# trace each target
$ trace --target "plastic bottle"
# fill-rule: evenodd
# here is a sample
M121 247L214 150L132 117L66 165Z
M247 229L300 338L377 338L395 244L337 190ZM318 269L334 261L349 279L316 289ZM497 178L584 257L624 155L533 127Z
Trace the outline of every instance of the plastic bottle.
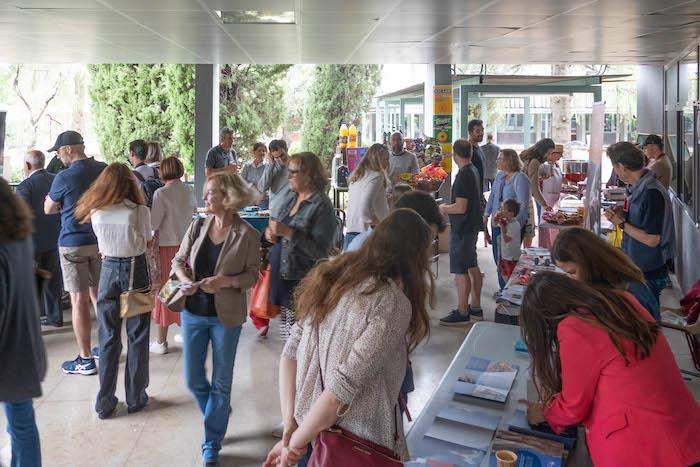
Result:
M358 146L358 131L355 125L351 124L349 131L348 147L353 147L353 148Z
M345 149L348 145L348 137L349 131L347 126L344 122L340 127L339 132L339 146L341 150Z

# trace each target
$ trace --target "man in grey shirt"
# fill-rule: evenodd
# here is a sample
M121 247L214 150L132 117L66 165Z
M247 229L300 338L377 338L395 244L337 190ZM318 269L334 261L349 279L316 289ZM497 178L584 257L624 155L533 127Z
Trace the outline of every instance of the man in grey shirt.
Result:
M400 175L404 173L408 173L412 175L419 173L420 170L417 158L414 154L404 149L404 140L401 132L396 131L391 136L391 143L392 149L389 162L389 177L393 186L400 181Z
M128 159L134 170L142 179L141 181L143 181L156 177L155 170L145 163L148 147L147 142L141 139L137 139L129 143L129 148Z
M490 131L487 135L487 143L481 146L481 149L484 156L484 191L490 191L497 172L497 158L500 151L500 147L493 143L494 136Z
M232 147L233 143L233 129L225 127L220 130L220 144L213 147L207 153L205 165L205 175L208 176L214 173L228 171L236 173L238 171L237 160L237 156L235 151Z

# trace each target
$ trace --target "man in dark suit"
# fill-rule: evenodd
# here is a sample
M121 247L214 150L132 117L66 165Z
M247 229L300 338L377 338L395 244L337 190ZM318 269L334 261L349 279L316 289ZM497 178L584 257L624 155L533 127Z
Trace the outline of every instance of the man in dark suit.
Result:
M16 193L24 199L31 207L34 217L34 229L33 238L36 267L51 272L51 277L46 285L43 295L42 312L45 316L42 320L42 325L61 327L63 323L61 300L63 287L58 250L58 239L60 228L60 215L56 214L47 215L44 211L44 201L49 191L55 176L44 169L45 163L45 155L39 150L29 150L25 156L24 166L25 180L17 186Z

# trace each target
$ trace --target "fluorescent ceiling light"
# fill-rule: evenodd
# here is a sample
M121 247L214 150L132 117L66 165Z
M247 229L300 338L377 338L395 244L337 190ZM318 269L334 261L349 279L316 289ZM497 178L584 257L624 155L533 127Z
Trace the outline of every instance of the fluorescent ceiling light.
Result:
M254 10L246 10L244 11L220 11L216 13L222 18L224 24L295 24L295 11L289 11Z

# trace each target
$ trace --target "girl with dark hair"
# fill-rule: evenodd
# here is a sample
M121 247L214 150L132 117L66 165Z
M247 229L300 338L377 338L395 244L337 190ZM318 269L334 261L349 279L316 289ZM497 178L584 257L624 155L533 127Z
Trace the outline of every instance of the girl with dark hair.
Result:
M115 395L122 344L121 339L122 319L120 315L120 295L131 288L138 289L147 286L150 281L146 258L146 245L152 241L151 219L140 185L131 169L122 163L113 163L106 168L80 199L75 210L75 216L83 223L91 222L103 258L98 289L97 311L100 363L98 367L100 386L95 408L100 419L110 418L116 408L118 400ZM149 380L149 349L150 315L146 313L126 318L128 346L125 382L126 390L126 401L129 413L138 412L148 404L146 390Z
M533 379L540 398L539 402L528 402L528 419L531 424L548 423L557 434L567 426L583 423L586 428L587 445L595 467L616 467L624 465L641 465L675 467L687 467L700 461L700 452L697 448L697 435L700 431L700 408L683 381L669 345L656 322L631 294L613 289L594 289L582 282L554 272L540 272L533 277L524 295L521 310L521 333L532 359Z
M607 242L588 230L577 227L572 227L564 230L558 235L551 251L553 259L558 267L562 269L574 278L582 281L596 289L615 289L629 291L648 312L658 321L660 317L659 312L659 302L645 283L643 273L621 250L614 248Z
M40 328L39 307L34 266L32 231L32 212L22 199L13 193L8 183L0 176L0 362L0 401L4 406L11 445L11 466L41 466L41 456L39 434L36 424L32 398L42 396L41 384L46 372L46 356Z
M284 424L284 438L271 451L264 466L306 464L308 447L321 431L335 425L361 438L381 446L401 459L406 459L408 454L405 441L401 416L397 401L409 353L428 336L430 327L427 306L433 304L433 285L428 261L432 238L429 227L418 214L408 209L397 209L378 225L360 250L343 254L332 260L321 263L301 282L296 292L298 320L285 347L280 365L280 395Z
M530 185L530 191L534 201L544 208L545 211L551 211L552 208L545 199L540 186L540 168L541 164L551 161L555 161L555 144L553 140L549 138L544 138L519 154L523 164L523 172L527 175ZM529 206L520 206L524 209L527 209L528 215L528 219L527 226L524 233L524 247L530 247L535 234L535 213L534 206L530 200Z

